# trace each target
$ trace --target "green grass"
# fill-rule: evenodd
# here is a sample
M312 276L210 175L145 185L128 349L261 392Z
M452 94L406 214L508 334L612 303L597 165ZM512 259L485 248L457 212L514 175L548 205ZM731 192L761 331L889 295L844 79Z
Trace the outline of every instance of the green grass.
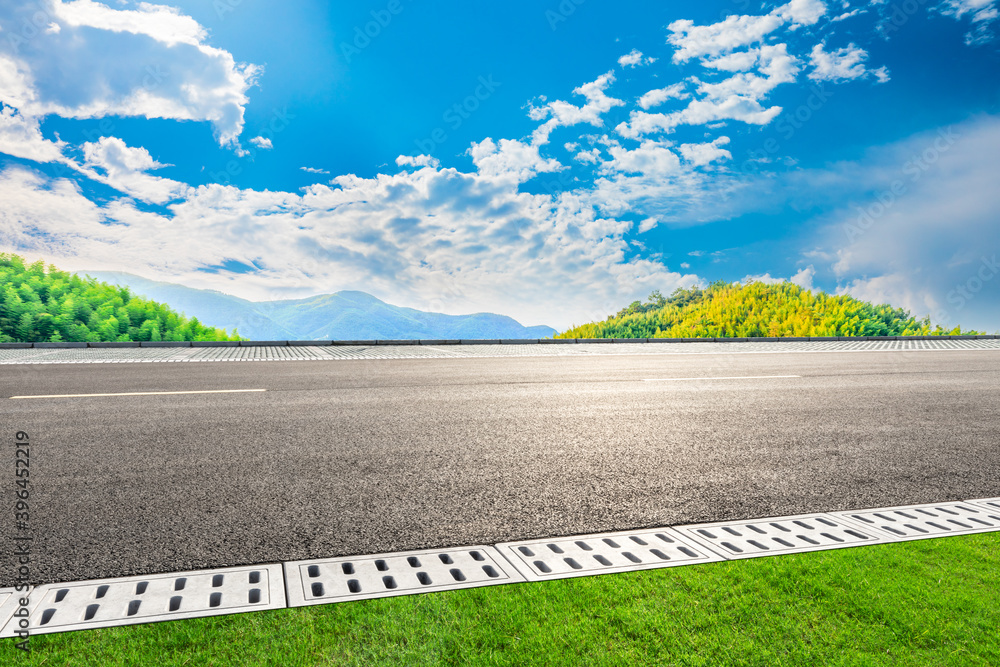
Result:
M443 664L550 665L1000 665L1000 533L994 533L528 584L513 585L183 621L33 637L30 660L6 640L0 644L1 665L281 665L420 665Z

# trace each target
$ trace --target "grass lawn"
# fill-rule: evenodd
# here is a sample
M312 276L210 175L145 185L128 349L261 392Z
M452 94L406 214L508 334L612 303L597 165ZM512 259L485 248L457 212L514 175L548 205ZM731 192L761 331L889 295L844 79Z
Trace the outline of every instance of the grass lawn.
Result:
M1000 666L1000 533L983 534L554 581L540 584L522 584L34 637L30 659L6 639L0 645L1 665L282 665L421 665L444 664L532 665L981 665Z

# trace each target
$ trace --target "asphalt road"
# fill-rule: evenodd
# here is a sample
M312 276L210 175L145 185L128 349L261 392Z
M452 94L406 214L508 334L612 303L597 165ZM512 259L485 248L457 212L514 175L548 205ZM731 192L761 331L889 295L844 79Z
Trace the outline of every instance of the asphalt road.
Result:
M626 356L171 364L16 365L0 367L0 400L4 437L0 498L6 508L14 503L14 432L28 431L31 444L32 579L49 582L342 555L470 544L672 524L1000 496L1000 350L985 351ZM266 389L256 392L10 399L14 396L221 390ZM14 518L7 512L0 522L3 554L13 552ZM13 556L0 558L0 586L14 581Z

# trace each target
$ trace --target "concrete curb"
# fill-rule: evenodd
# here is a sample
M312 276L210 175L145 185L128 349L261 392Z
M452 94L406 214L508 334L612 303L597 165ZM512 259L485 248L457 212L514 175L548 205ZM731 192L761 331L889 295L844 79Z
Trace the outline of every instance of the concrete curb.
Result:
M439 346L462 345L477 345L627 343L631 344L650 343L706 343L710 342L747 343L766 342L887 341L956 340L991 340L1000 339L1000 334L986 335L896 336L785 337L781 338L766 337L710 338L639 338L629 339L609 338L587 339L483 339L437 340L406 339L392 340L332 340L298 341L197 341L66 342L37 342L33 343L15 342L0 343L0 349L44 348L49 349L163 347L248 347L323 346L393 346L430 345Z

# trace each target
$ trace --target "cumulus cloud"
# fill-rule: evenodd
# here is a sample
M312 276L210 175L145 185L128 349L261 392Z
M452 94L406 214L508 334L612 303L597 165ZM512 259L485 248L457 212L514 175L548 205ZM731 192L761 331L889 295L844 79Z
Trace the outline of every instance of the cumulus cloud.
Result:
M128 146L123 140L113 137L102 137L96 142L88 142L83 145L84 161L82 166L73 165L81 172L89 177L144 201L162 204L182 197L190 190L189 186L176 181L151 175L146 172L167 166L156 161L145 148Z
M732 15L720 22L708 25L698 26L688 19L675 21L668 25L669 34L667 42L675 48L673 58L674 62L682 63L697 57L712 57L731 52L738 48L756 44L782 26L796 27L814 25L826 12L826 4L819 0L793 0L765 15Z
M577 152L573 159L586 164L599 164L602 160L602 155L600 149L596 148L591 148L593 149Z
M299 169L308 173L329 175L330 171L319 168L303 166ZM397 161L398 164L398 158Z
M786 43L760 46L753 50L752 59L740 64L752 62L756 72L738 72L720 81L706 82L693 78L699 97L690 101L686 108L669 113L649 113L643 110L632 110L629 120L618 125L615 130L623 137L637 139L647 134L670 132L680 125L697 125L726 120L736 120L749 124L766 125L783 110L778 106L765 107L762 102L777 85L794 82L800 70L799 59L788 53ZM649 103L657 101L658 97L678 96L681 89L674 86L656 94L645 101ZM646 109L653 105L640 100L640 107ZM736 62L727 64L736 68Z
M651 57L644 57L642 53L636 49L634 49L629 53L618 58L618 63L623 67L628 67L633 68L638 66L651 64L658 59Z
M816 274L816 269L811 265L800 270L790 278L790 281L803 289L811 291L814 290L813 281Z
M53 114L68 118L96 118L112 115L204 121L210 122L221 145L235 145L243 127L246 93L260 71L257 66L237 63L229 52L205 44L206 32L196 21L172 8L140 2L136 9L116 9L91 0L43 0L39 3L5 3L0 6L0 25L6 26L4 39L0 39L0 101L17 109L23 116L35 118ZM49 25L48 30L18 30L23 26L34 26L42 16Z
M273 144L271 139L261 136L257 136L250 139L250 143L256 146L261 149L265 150L269 150L273 149Z
M502 139L495 143L490 137L480 142L472 144L469 153L480 174L487 176L514 177L519 183L528 180L541 172L558 171L564 167L555 158L543 158L539 152L539 146L516 140Z
M51 141L44 138L39 128L38 119L24 116L11 107L0 106L0 152L20 158L41 162L55 162L63 160L63 149L66 144L61 141Z
M647 110L652 107L658 106L670 99L676 99L681 100L689 98L690 94L685 91L685 83L678 83L662 88L648 91L639 98L638 103L642 109Z
M199 187L164 214L141 211L124 199L100 205L88 199L67 179L50 179L23 167L10 167L0 174L0 247L43 256L69 269L107 267L258 299L294 297L343 289L360 289L393 301L445 312L473 312L487 309L507 313L526 323L545 323L560 327L599 318L618 309L623 299L640 299L652 289L668 290L697 283L699 277L672 272L656 261L627 257L625 236L632 223L596 215L590 204L571 195L527 195L511 181L448 169L425 168L367 179L341 175L328 185L311 185L299 193L250 191L215 184ZM218 265L223 259L261 266L259 271L243 274L209 273L199 270Z
M731 159L733 155L727 150L720 147L730 142L729 137L723 136L707 143L691 144L683 144L679 146L679 150L684 159L695 166L704 166L718 160Z
M752 275L747 275L741 280L742 284L747 285L756 282L767 284L778 284L784 282L784 279L780 277L772 277L769 272L764 274Z
M614 107L625 105L624 101L609 96L605 92L615 80L614 72L607 72L591 82L582 85L573 90L574 94L583 96L586 101L581 107L561 100L547 102L540 106L533 106L529 112L529 117L534 120L546 120L532 134L532 144L539 146L547 142L550 134L556 127L577 125L583 123L598 127L603 124L602 116Z
M832 81L837 82L873 76L882 84L889 80L888 70L884 67L873 70L867 68L865 62L868 58L868 52L852 43L847 46L829 52L825 50L825 44L821 43L814 46L810 55L810 63L813 69L809 74L809 78L818 81Z
M436 168L440 166L439 160L431 156L427 155L409 156L401 155L396 158L396 166L415 167L429 167Z
M638 233L644 233L656 227L658 223L657 219L653 217L644 219L640 223L638 229Z

